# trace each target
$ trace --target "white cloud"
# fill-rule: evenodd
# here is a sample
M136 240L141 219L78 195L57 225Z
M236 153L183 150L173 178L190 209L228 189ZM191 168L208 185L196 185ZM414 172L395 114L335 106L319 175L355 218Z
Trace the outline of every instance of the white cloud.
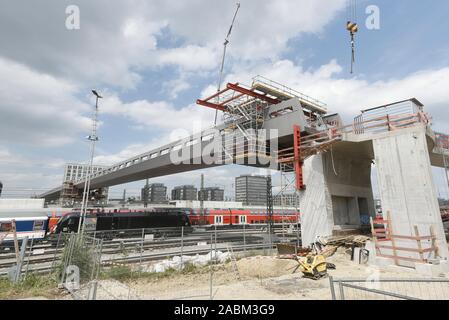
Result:
M229 55L245 59L254 59L270 57L275 57L281 51L285 49L288 40L303 33L321 33L325 27L345 5L346 0L324 0L320 1L308 0L279 0L273 1L245 0L241 2L241 6L232 37L232 49ZM159 7L162 15L168 17L169 26L174 33L183 37L190 41L204 46L221 45L223 41L235 10L235 2L212 0L204 1L200 0L184 1L169 0Z
M425 110L434 116L438 128L442 128L444 122L446 129L449 122L449 115L446 111L445 105L449 99L449 92L446 87L449 82L449 67L435 70L424 70L414 73L402 78L393 78L382 81L370 82L364 79L355 77L347 79L342 77L342 68L335 59L315 70L304 70L301 65L297 65L289 60L281 60L273 63L261 64L249 69L243 65L236 66L233 73L229 74L226 79L229 82L242 82L251 83L251 75L260 74L281 83L328 104L329 112L339 112L348 122L363 109L415 97L425 105Z
M175 99L177 98L179 93L183 92L191 88L191 86L189 82L185 80L183 76L180 77L180 78L164 82L163 86L165 91L171 99Z
M170 49L159 50L158 60L161 65L173 65L178 66L182 69L188 71L199 70L204 69L209 70L217 67L219 59L219 56L217 51L211 48L194 45L188 45L188 46Z
M132 144L128 146L122 150L117 153L111 154L105 154L94 157L94 163L98 165L110 166L116 163L118 163L135 156L161 146L160 143L164 142L159 139L154 139L153 142L146 144Z
M0 47L0 142L5 144L26 143L41 146L63 146L84 135L90 129L90 119L84 115L92 109L80 100L81 88L104 85L132 89L146 76L144 72L165 67L176 72L161 76L162 90L173 99L180 93L195 87L190 80L195 77L206 76L214 82L220 60L223 40L234 10L234 2L214 0L180 0L77 1L81 11L81 31L67 31L64 25L65 7L72 2L65 0L58 1L42 0L38 6L31 6L24 0L5 2L0 13L0 38L10 45ZM342 68L335 59L314 70L288 60L279 60L280 54L288 48L288 41L305 33L320 34L344 6L347 0L279 0L273 1L243 0L228 52L227 66L232 72L227 77L228 81L250 83L253 75L261 74L326 102L331 112L339 112L349 121L361 109L412 97L420 99L432 115L439 130L447 130L449 119L446 103L448 99L449 68L426 70L400 78L371 82L359 77L348 78L342 75ZM105 154L95 157L98 162L109 164L129 158L165 143L169 138L192 130L192 123L202 122L204 128L211 126L215 111L192 104L176 106L166 101L150 101L146 100L126 101L106 87L100 112L119 117L124 117L134 126L154 133L150 143L133 144L116 154ZM4 163L13 159L27 167L31 161L13 153L7 145L0 149L0 161ZM60 178L50 175L19 173L16 180L31 183L30 178L60 183ZM167 45L161 35L167 30L177 40ZM230 179L230 171L218 171L212 179ZM202 96L214 93L217 85L213 84L202 90ZM196 178L196 172L191 175L169 177L174 180ZM64 160L57 156L53 166L59 171ZM35 168L36 172L41 171L42 160ZM67 158L73 157L73 153L67 152ZM10 182L15 178L9 175Z
M66 76L85 84L98 85L99 80L104 84L133 89L141 79L140 72L146 68L164 65L176 66L186 70L215 70L219 64L223 41L235 8L233 2L214 0L192 0L188 1L168 0L89 1L85 0L75 1L81 11L81 30L70 31L65 28L65 7L72 3L67 0L58 1L42 0L38 6L31 6L25 1L19 0L3 4L0 13L0 37L6 43L15 45L0 47L0 56L20 61L37 70L57 76ZM236 60L274 58L285 49L288 40L303 33L319 33L344 6L346 0L278 0L274 1L244 0L232 39L232 49L228 54ZM157 38L166 28L181 42L170 48L165 48L158 44Z
M194 104L189 105L180 109L176 109L172 104L164 101L154 102L150 102L146 100L142 100L126 103L121 101L120 98L113 94L107 95L102 103L102 113L126 117L133 122L144 126L149 130L155 130L170 131L180 129L184 129L190 131L197 131L193 129L199 124L205 129L211 127L214 111Z
M0 88L0 113L1 117L0 136L0 141L14 143L38 144L44 146L58 146L72 142L76 134L89 130L89 119L80 114L88 110L86 105L77 99L78 90L76 86L67 81L45 74L41 74L15 62L0 58L0 80L2 84Z
M14 173L10 173L2 174L1 179L4 187L2 197L14 198L19 197L27 197L40 194L46 190L53 188L58 185L62 183L62 174L46 174L38 172L16 172ZM30 190L34 188L34 191Z

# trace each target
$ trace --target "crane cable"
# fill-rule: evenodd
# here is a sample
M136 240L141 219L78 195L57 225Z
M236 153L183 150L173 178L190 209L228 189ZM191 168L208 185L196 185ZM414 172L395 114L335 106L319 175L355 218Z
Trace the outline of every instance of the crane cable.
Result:
M227 49L227 45L229 44L234 24L235 24L236 18L241 5L238 1L236 5L237 7L235 13L233 17L231 25L225 39L223 46L224 46L223 50L223 54L221 64L221 68L220 68L217 92L220 92L223 78L223 74L224 70L225 60ZM214 124L216 127L217 123L218 110L216 110L215 115L215 119ZM219 103L219 96L217 96L217 103Z
M351 69L350 73L353 74L353 72L355 61L355 35L358 31L357 18L357 0L349 0L350 2L349 6L348 7L348 11L346 29L349 31L351 39Z

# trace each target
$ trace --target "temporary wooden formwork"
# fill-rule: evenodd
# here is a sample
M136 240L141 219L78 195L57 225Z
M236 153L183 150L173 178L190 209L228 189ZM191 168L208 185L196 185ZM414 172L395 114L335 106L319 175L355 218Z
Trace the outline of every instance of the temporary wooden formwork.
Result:
M371 219L371 229L376 250L376 255L379 257L394 259L395 265L399 265L399 261L403 261L423 263L428 263L428 259L424 255L427 253L435 252L435 256L438 256L438 248L436 242L436 237L434 231L433 226L430 227L430 235L420 235L419 231L417 226L414 226L414 235L398 235L393 233L392 222L390 212L387 212L387 220L381 218ZM401 247L396 244L398 240L406 240L416 242L416 248L408 247ZM417 253L419 254L419 258L405 257L399 254L402 252ZM423 241L427 241L431 240L431 246L427 248L424 247ZM390 250L393 254L388 254L382 253L382 250ZM389 242L392 244L387 244Z

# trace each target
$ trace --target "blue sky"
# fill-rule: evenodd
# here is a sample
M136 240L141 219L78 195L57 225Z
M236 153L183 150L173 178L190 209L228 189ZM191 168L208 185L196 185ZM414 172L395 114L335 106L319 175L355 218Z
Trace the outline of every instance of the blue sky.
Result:
M193 104L197 98L213 90L216 85L223 40L235 9L234 1L191 0L187 1L136 0L104 1L41 1L39 6L31 6L29 1L0 0L0 36L4 41L0 53L0 81L7 85L0 93L0 179L5 183L5 192L14 195L25 189L39 190L55 186L62 180L63 166L65 162L84 162L88 156L88 145L83 139L89 132L89 119L93 101L89 90L96 87L106 97L100 104L100 139L97 152L97 163L111 164L169 141L169 137L178 131L191 129L191 121L201 120L204 128L213 124L213 112ZM226 68L226 81L250 82L251 77L261 74L326 102L330 110L341 113L348 122L361 109L414 96L423 102L434 117L434 129L448 133L449 114L446 110L449 99L449 58L448 23L449 5L446 0L434 0L431 5L422 1L358 1L357 13L360 30L356 37L356 57L355 74L349 74L350 51L348 34L345 28L347 9L345 0L283 0L271 1L241 0L242 6L231 40ZM234 167L205 170L208 184L224 186L230 196L234 176L244 173L254 173L253 169ZM170 187L176 184L199 184L199 172L193 172L151 181L166 182ZM380 30L366 30L365 25L365 7L376 4L380 10ZM76 4L80 10L80 30L65 29L66 6ZM112 194L118 196L125 187L135 194L144 182L137 182L124 186L113 187ZM448 196L449 192L439 170L434 171L440 195Z

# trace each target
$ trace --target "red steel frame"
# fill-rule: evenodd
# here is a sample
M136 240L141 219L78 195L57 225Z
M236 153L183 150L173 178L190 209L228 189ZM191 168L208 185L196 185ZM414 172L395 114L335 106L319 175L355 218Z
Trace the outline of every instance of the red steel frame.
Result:
M295 161L294 163L296 183L296 189L299 190L304 190L305 186L303 178L303 162L301 158L301 154L300 150L301 146L301 131L300 126L296 125L293 127L294 135L294 157Z
M237 83L236 84L228 83L226 88L203 100L198 98L197 104L221 111L226 111L227 109L226 104L238 99L246 95L251 97L265 101L271 104L277 104L281 102L280 100L268 97L268 96L261 94L245 88L241 86ZM240 93L226 100L220 103L211 102L210 101L231 90Z
M264 101L270 104L277 104L281 102L280 100L269 97L266 95L255 92L251 89L244 88L237 83L236 84L228 83L226 88L203 100L201 99L197 99L197 104L221 111L226 112L227 108L227 104L237 100L245 96L247 96ZM297 190L304 190L306 186L305 186L303 178L303 161L301 158L301 130L299 126L295 125L293 128L294 134L294 165L296 185ZM231 97L227 96L225 101L220 103L210 102L214 99L231 90L239 94L232 95Z

